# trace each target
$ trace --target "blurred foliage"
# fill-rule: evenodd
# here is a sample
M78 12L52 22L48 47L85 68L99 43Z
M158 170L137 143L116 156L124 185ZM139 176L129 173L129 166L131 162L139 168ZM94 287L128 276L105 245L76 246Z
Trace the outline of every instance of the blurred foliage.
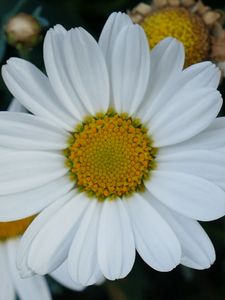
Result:
M83 292L74 292L61 286L48 276L48 281L54 296L54 300L63 300L61 299L74 300L146 300L150 299L159 300L225 300L225 220L218 220L218 221L202 224L214 243L217 254L217 259L215 263L209 270L197 271L180 266L171 272L167 273L162 273L155 271L149 267L138 257L132 271L125 279L113 282L106 281L103 285L89 287ZM0 59L1 58L0 63L4 64L9 57L14 56L19 56L18 51L5 43L4 30L4 26L9 16L19 12L23 12L32 14L41 22L43 26L52 26L58 23L63 25L68 29L72 27L81 26L88 30L97 38L108 15L113 11L125 11L137 5L140 1L130 0L85 0L32 0L22 1L21 5L18 9L18 0L0 0ZM43 70L42 43L41 43L30 52L29 60ZM5 110L11 98L1 78L0 81L0 109ZM225 1L217 0L205 1L205 3L215 8L225 8ZM225 83L222 83L220 87L221 94L225 95ZM225 116L224 107L220 113ZM47 29L48 28L44 28L44 35Z

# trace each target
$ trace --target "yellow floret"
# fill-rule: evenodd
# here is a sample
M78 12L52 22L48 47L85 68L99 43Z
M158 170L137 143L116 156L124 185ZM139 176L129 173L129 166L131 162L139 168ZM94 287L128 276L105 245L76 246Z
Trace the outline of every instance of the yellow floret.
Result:
M186 9L181 7L167 7L165 8L156 10L146 17L140 25L142 26L146 34L149 41L150 47L153 48L157 44L163 39L169 36L176 38L184 44L186 60L185 61L185 66L188 66L198 62L206 60L208 57L210 46L210 40L209 33L207 28L203 22L200 17Z
M156 149L152 147L152 142L146 133L146 129L142 126L138 120L134 120L125 114L121 115L109 113L104 115L96 115L95 117L89 118L83 124L79 126L73 136L73 141L66 151L67 163L70 167L71 174L74 175L78 188L86 192L90 195L96 196L100 200L110 197L112 198L121 197L143 188L143 182L149 175L149 170L153 168Z

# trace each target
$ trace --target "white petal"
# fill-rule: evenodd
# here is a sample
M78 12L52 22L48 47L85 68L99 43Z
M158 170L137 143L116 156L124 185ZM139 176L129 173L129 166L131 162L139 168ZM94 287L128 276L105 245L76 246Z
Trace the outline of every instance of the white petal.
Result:
M57 126L72 131L75 126L77 121L64 106L64 105L60 103L58 98L54 93L49 83L48 78L33 65L27 61L17 58L11 58L6 65L2 67L2 75L5 82L8 88L13 95L32 113L53 121Z
M13 112L27 112L26 108L20 104L20 102L16 99L14 98L11 102L7 110Z
M39 188L34 189L19 193L4 195L0 195L0 204L1 208L0 213L0 220L5 222L15 220L22 219L27 217L38 213L54 201L68 193L74 186L74 182L70 180L69 176L67 175L44 185Z
M12 279L14 283L16 290L17 294L21 300L51 300L52 298L46 282L44 278L45 277L35 276L25 279L21 279L21 278L16 267L16 257L19 243L19 239L11 239L13 240L8 240L6 245L8 258L9 262L9 266L11 273ZM3 299L8 300L8 297Z
M59 34L64 35L62 34L66 34L67 31L62 25L58 24L54 26L54 31L58 33Z
M29 267L36 273L42 275L49 273L56 269L66 258L73 239L78 226L79 226L82 215L90 202L84 193L76 195L75 190L71 190L71 195L72 199L66 204L57 212L56 212L36 235L29 249L28 262Z
M201 62L190 66L184 70L187 79L191 80L195 87L210 87L217 88L219 84L221 76L221 72L218 67L214 64L208 61L204 61L206 62Z
M130 114L134 113L141 103L145 94L149 78L150 63L149 46L145 34L142 28L137 25L132 25L124 28L120 33L116 41L112 56L112 70L111 74L113 98L115 107L118 112L127 112Z
M112 52L115 45L116 40L123 28L127 26L127 25L131 25L132 23L131 19L129 18L127 14L119 12L118 13L115 12L111 13L106 22L101 33L99 40L99 45L105 57L108 67L109 71L110 69L112 57Z
M0 155L3 156L1 155L6 155L11 152L18 151L16 150L11 148L3 147L0 146Z
M68 75L68 77L80 101L86 108L89 113L94 114L101 111L106 112L109 106L109 81L108 74L104 57L97 43L94 39L88 32L81 28L77 28L75 29L71 29L68 33L65 40L65 58Z
M184 48L182 43L173 38L168 37L163 40L156 45L150 53L151 62L150 75L150 79L145 99L143 103L140 108L139 114L144 122L154 115L157 111L159 106L164 105L163 101L165 98L158 99L157 96L161 94L175 81L179 78L184 64Z
M211 122L215 119L222 105L222 99L220 94L218 91L211 88L205 88L194 90L189 90L184 89L176 93L159 111L150 121L148 125L150 133L153 137L155 147L160 147L178 143L188 139L199 133L209 126Z
M0 112L0 146L2 146L16 149L33 150L60 150L65 149L68 145L69 134L65 131L58 128L53 124L49 122L47 122L43 119L26 113L10 112Z
M100 218L99 226L98 247L97 245L98 257L98 261L102 272L104 276L108 279L112 280L125 277L130 271L134 263L135 257L135 250L134 239L131 225L126 211L122 200L118 199L110 201L108 200L104 201Z
M225 154L217 153L205 150L191 150L189 151L178 152L173 154L171 153L167 154L165 153L161 155L157 155L157 163L159 171L169 171L182 172L198 176L213 182L222 188L225 188L224 174L225 166Z
M29 266L27 262L28 257L31 245L34 239L40 231L55 214L71 199L73 191L71 193L67 193L67 194L51 204L36 217L31 224L27 229L23 235L20 243L17 260L17 266L19 270L22 277L28 277L32 275L34 273ZM51 237L49 237L49 241L51 241Z
M141 108L139 114L141 118L142 122L147 122L153 118L166 104L168 104L176 93L182 91L185 96L189 92L201 88L215 88L214 80L218 78L218 69L210 62L203 62L189 67L182 72L181 73L184 50L182 44L173 39L168 38L160 42L169 46L165 53L168 53L168 57L166 57L166 61L162 64L160 68L154 70L154 61L158 67L157 61L161 61L160 57L163 53L163 49L157 53L159 57L150 59L152 63L151 68L151 74L155 74L160 73L156 76L152 76L153 80L150 84L148 90L147 95L150 95L145 100L145 104ZM170 57L173 56L172 52L174 52L176 58L180 58L180 63L179 60L171 72L169 67L167 69L167 73L164 69L164 65L170 64ZM161 80L165 75L165 79ZM159 44L152 51L154 54L154 50ZM169 42L171 39L171 46ZM182 100L183 96L179 98ZM172 46L172 41L174 45ZM171 50L171 52L167 51Z
M71 52L65 50L65 39L69 32L65 31L57 30L57 27L49 30L46 35L44 42L44 60L46 69L51 85L58 97L64 104L66 107L73 115L76 119L81 121L83 117L87 112L82 105L79 100L76 93L73 88L70 79L68 75L68 69L65 62L66 57Z
M5 300L16 300L15 290L10 272L8 263L5 245L1 241L0 246L0 259L1 273L5 275L3 276L1 276L0 285L0 299Z
M97 240L99 224L99 217L102 205L103 204L94 199L91 199L91 202L84 215L81 222L71 246L68 257L68 268L71 278L76 282L84 286L95 284L102 276L97 259Z
M151 195L149 198L150 203L154 206L163 217L168 223L175 233L179 240L182 249L182 253L181 264L196 269L203 269L208 268L212 265L215 260L215 251L211 241L207 235L198 222L192 219L188 218L173 211L167 208Z
M0 156L0 180L1 184L0 195L10 194L13 193L20 192L40 187L50 182L60 178L68 172L67 168L65 165L65 159L62 155L55 153L42 152L32 151L24 151L22 152L12 152L6 155Z
M58 268L53 272L49 275L52 277L57 281L64 286L68 288L76 291L80 291L84 289L84 287L74 282L70 276L68 271L67 264L68 266L68 262L66 259L65 262L62 264L61 264L59 268Z
M224 130L225 132L225 117L220 117L213 120L213 122L206 129L197 135L188 140L178 144L165 147L164 147L159 150L163 153L174 153L187 150L196 149L207 149L211 150L212 149L221 148L225 147Z
M215 149L216 153L221 153L223 156L225 153L225 147L223 147L221 148Z
M172 209L188 217L203 221L207 221L219 218L225 215L225 193L216 185L206 180L199 177L179 172L168 171L152 171L150 180L145 182L147 189L159 200Z
M135 239L136 248L143 260L153 268L159 271L169 271L176 267L180 262L181 254L181 250L180 245L174 233L153 207L139 194L134 194L133 196L125 201L126 207L127 207L133 228Z

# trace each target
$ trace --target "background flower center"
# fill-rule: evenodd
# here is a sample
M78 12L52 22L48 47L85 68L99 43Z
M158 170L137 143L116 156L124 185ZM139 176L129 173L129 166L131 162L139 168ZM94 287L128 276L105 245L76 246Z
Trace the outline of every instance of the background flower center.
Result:
M4 239L15 237L23 234L34 218L34 216L32 216L27 218L15 221L7 222L0 222L0 240L6 240Z
M114 198L129 194L144 187L143 182L149 175L149 171L154 168L156 149L152 147L152 141L148 136L145 129L138 120L134 120L125 114L119 115L113 112L105 114L99 114L86 120L75 132L70 146L66 151L67 160L69 164L71 173L75 177L78 187L89 194L95 196L100 200L110 197Z
M185 67L190 65L207 59L209 53L210 47L210 39L208 30L206 26L200 17L186 9L181 7L168 7L156 10L146 17L140 25L142 26L148 38L151 49L160 41L165 38L169 36L176 38L184 44L185 50Z

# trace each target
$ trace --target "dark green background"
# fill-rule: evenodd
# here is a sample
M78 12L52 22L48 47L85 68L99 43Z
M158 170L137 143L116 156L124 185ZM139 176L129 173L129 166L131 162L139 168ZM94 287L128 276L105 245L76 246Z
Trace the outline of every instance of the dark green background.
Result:
M80 293L73 292L59 285L48 277L49 284L54 294L54 299L60 300L65 299L84 300L145 300L149 299L156 300L225 300L225 234L224 229L225 221L222 219L208 224L204 223L203 225L214 243L217 255L216 263L208 270L201 271L197 271L180 266L171 272L167 273L156 272L149 267L138 257L132 271L125 279L113 282L108 281L100 287L89 287L84 292ZM43 7L43 15L49 22L50 27L58 23L63 25L68 29L72 27L83 26L97 38L108 15L113 11L125 11L135 6L139 2L134 0L117 0L111 1L97 0L93 1L89 0L84 1L80 0L47 0L43 1L33 0L29 0L23 7L22 12L32 13L35 8L40 5ZM6 109L11 97L0 78L0 109ZM42 49L42 43L32 51L30 60L41 68L43 68ZM4 17L13 7L16 1L8 0L0 0L0 23ZM19 55L14 48L7 46L5 55L1 63L4 64L7 58ZM206 1L204 2L216 8L225 8L225 1ZM221 93L225 96L225 83L220 86ZM221 114L224 115L223 109Z

